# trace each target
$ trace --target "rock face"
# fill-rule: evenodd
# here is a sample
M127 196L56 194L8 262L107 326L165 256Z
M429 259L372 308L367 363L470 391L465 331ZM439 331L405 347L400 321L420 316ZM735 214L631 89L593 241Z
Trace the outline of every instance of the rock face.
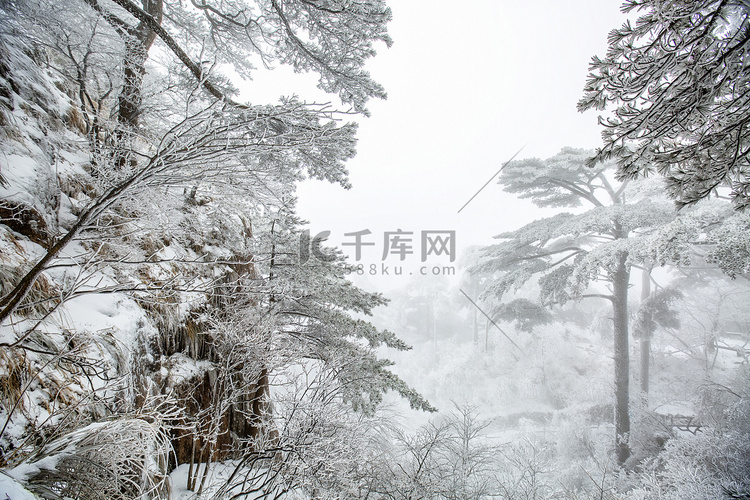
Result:
M228 364L224 353L218 352L208 324L199 318L209 308L227 307L226 299L240 276L252 276L255 271L250 258L220 246L227 232L218 230L213 242L225 263L203 272L216 286L215 296L204 294L192 311L184 306L178 294L146 297L114 292L86 295L96 287L127 288L152 287L184 271L148 265L165 246L176 252L206 255L204 233L186 230L188 241L161 241L157 233L132 235L125 231L105 231L101 238L88 236L71 245L72 258L61 265L62 271L41 273L17 314L16 320L47 318L44 328L27 338L31 351L6 345L16 340L12 328L0 328L0 378L5 388L2 409L18 414L0 439L0 467L22 460L18 446L65 435L79 426L102 419L117 419L121 412L149 413L152 402L170 400L172 419L158 422L175 451L166 453L163 474L183 463L197 463L232 458L260 440L274 439L268 424L270 413L268 371L251 357ZM0 269L0 297L9 292L29 268L74 221L101 188L87 145L88 124L65 90L66 83L45 70L30 44L6 34L0 34ZM66 478L54 478L44 469L34 476L41 485L57 480L73 484L78 466L92 458L79 454L65 462ZM108 215L109 228L125 227L137 219L139 206L127 206ZM192 210L211 210L207 199L195 202L195 189L186 199ZM236 223L242 239L252 238L248 220ZM85 266L91 255L112 261L112 265ZM86 291L61 305L54 302L63 294ZM139 265L116 266L118 260L143 260ZM59 417L69 411L76 416L71 422ZM73 281L80 272L89 273L79 284Z
M192 421L195 428L181 428L176 425L172 435L176 464L216 461L235 458L244 451L252 449L253 443L269 435L267 419L270 415L270 406L268 400L268 377L264 369L257 383L248 388L246 401L223 408L220 403L223 386L217 379L216 372L209 370L184 381L174 389L187 421Z
M32 207L24 204L15 202L8 200L0 200L0 221L10 229L22 235L27 237L33 242L45 247L49 245L50 237L47 225L42 215Z
M73 107L68 96L58 87L64 87L63 82L54 80L39 68L40 53L35 53L20 41L6 35L0 37L0 139L3 143L3 156L0 162L0 223L36 243L46 247L57 230L61 197L59 174L66 175L69 159L75 156L79 139L78 130L68 128L65 117Z

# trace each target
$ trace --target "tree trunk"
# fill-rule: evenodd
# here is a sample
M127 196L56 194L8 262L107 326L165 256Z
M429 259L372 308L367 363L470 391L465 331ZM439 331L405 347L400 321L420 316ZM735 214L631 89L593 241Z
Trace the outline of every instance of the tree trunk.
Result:
M612 279L613 289L614 354L615 398L615 423L616 453L618 465L623 465L630 455L628 440L630 430L629 407L629 342L627 302L630 272L626 264L627 254L623 253L620 257Z
M649 389L650 365L650 342L651 338L645 336L641 339L640 352L640 373L641 377L640 384L640 388L644 402L647 402Z
M156 37L156 33L142 20L135 29L130 29L124 37L126 52L123 62L123 86L118 97L118 104L117 117L120 127L117 133L117 139L121 146L114 159L114 163L117 168L123 168L130 162L136 162L127 151L127 144L137 132L139 117L142 112L142 88L146 62L150 48ZM157 23L161 23L163 8L163 0L142 0L143 10L153 18Z
M486 318L485 325L485 352L489 352L489 334L490 320Z
M650 365L650 345L651 337L653 332L649 331L643 331L640 341L640 384L641 396L645 404L647 402L649 389ZM642 279L641 302L644 303L649 297L651 292L650 269L643 269L642 274Z
M139 116L141 112L143 78L145 74L145 63L148 57L148 53L156 37L156 33L144 22L140 22L136 28L130 32L130 36L125 38L126 55L123 62L123 87L118 99L118 121L123 125L133 129L137 127ZM161 23L163 7L163 0L142 0L143 10L153 18L157 23Z
M473 317L473 341L475 348L478 347L479 343L479 327L476 308L474 308Z

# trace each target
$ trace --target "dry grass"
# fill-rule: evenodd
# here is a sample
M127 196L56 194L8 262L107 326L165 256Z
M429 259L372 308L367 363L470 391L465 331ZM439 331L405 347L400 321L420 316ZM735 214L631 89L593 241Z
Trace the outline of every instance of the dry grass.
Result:
M0 255L0 296L7 294L18 284L31 266L20 242L13 232L6 230L0 232L0 247L3 251ZM15 312L19 315L25 317L33 317L45 314L55 307L61 291L58 286L43 273L36 280L27 296Z
M24 351L17 349L12 349L0 348L0 405L7 409L13 408L21 400L23 393L23 389L33 369Z
M33 463L42 464L43 458L58 457L54 469L42 468L28 479L28 488L43 498L65 498L73 500L126 499L160 497L166 493L167 483L167 469L171 446L167 432L158 419L127 415L111 421L94 424L67 434L46 447Z
M87 134L87 126L84 118L82 112L78 108L74 106L70 106L67 111L64 117L64 122L68 128L83 135Z

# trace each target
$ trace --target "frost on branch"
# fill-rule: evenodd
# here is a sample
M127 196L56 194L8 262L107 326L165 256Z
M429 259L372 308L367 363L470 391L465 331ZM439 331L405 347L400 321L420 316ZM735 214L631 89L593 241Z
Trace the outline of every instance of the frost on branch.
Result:
M681 207L711 196L716 188L728 188L736 208L743 209L750 203L750 137L747 59L750 49L750 7L743 1L629 0L623 7L624 12L637 11L640 15L634 25L628 22L610 34L607 56L592 59L583 97L578 104L579 109L613 110L612 114L600 118L604 146L593 155L592 161L615 160L618 165L618 178L627 179L657 173L666 177L668 191Z

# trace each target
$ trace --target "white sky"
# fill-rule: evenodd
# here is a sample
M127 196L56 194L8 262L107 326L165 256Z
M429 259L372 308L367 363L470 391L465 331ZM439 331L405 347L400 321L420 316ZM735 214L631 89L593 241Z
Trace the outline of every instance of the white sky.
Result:
M360 118L358 154L349 164L352 190L315 181L305 182L299 189L299 214L311 222L311 231L332 230L329 243L338 246L349 239L342 234L369 228L376 244L361 262L381 264L383 232L399 229L415 232L415 246L421 230L455 230L458 247L492 243L492 236L538 218L542 212L502 191L494 180L460 214L456 213L517 149L524 147L519 157L550 157L565 146L592 148L601 144L596 112L578 113L575 106L581 95L591 56L605 54L607 34L626 19L619 11L621 0L538 0L532 3L504 0L468 0L460 3L444 0L390 0L394 18L388 29L395 42L389 50L381 43L376 57L367 65L373 77L387 88L389 99L370 103L371 118ZM274 93L296 93L309 100L321 100L321 94L315 92L315 76L295 77L289 69L280 68L249 85L247 98L255 102L275 102ZM259 90L260 85L268 90L268 99ZM410 262L419 267L418 257Z

